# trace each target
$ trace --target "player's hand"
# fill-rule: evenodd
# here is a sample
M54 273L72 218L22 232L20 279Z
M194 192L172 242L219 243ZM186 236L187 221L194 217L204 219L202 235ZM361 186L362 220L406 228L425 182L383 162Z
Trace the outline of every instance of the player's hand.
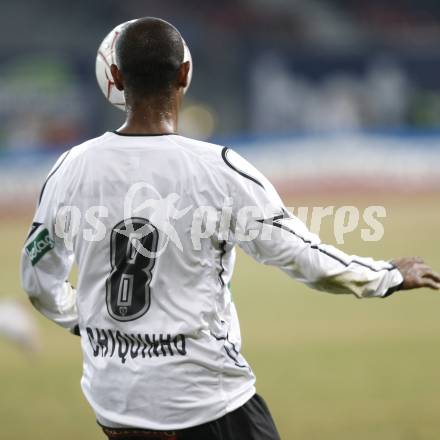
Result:
M427 287L436 290L440 290L440 274L433 271L431 267L426 264L423 259L416 257L412 257L408 258L401 258L391 262L401 273L404 279L401 290L406 290Z

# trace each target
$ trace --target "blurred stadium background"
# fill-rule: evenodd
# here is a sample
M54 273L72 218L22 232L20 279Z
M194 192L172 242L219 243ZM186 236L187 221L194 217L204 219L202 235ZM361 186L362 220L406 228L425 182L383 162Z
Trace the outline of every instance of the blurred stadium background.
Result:
M275 182L289 206L352 206L382 205L386 207L385 236L380 242L362 242L358 229L347 236L344 251L383 258L420 253L439 270L440 182L440 2L433 0L225 0L221 2L164 0L158 1L133 0L101 2L54 0L18 1L3 3L0 18L0 275L0 301L17 300L30 309L19 286L17 270L19 254L41 184L58 154L71 146L121 125L124 115L106 102L94 80L95 51L103 38L118 23L145 15L159 16L178 26L193 53L195 75L182 115L181 134L218 142L239 150ZM259 392L267 398L284 439L350 439L401 440L438 439L440 434L440 319L440 300L435 293L404 294L385 300L362 301L313 293L269 268L259 268L241 253L232 289L241 315L245 354L257 373ZM0 415L2 439L103 439L80 392L81 359L77 340L36 315L39 347L23 352L5 338L0 339ZM333 244L332 219L324 219L321 236Z

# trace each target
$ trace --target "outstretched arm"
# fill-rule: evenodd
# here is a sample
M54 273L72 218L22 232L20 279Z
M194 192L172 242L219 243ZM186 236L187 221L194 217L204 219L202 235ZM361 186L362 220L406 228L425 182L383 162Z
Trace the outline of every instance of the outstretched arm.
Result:
M419 259L410 258L398 259L393 262L379 261L347 254L332 246L323 244L318 236L310 232L300 220L288 212L276 191L268 180L255 168L233 151L224 149L223 155L230 184L230 193L234 203L233 211L234 223L232 228L235 241L244 251L261 263L277 266L289 275L315 289L333 293L351 293L360 298L371 297L386 297L398 290L425 287L436 289L440 288L440 277Z

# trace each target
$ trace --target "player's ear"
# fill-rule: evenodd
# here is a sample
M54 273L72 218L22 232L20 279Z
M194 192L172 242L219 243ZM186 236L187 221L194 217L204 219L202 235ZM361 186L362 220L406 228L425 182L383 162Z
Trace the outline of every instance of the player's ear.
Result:
M191 62L187 61L183 63L182 63L180 67L178 72L177 79L178 87L181 88L186 88L188 84L189 78L188 79L190 68L190 63Z
M117 89L121 91L124 90L123 79L121 71L118 68L115 64L113 64L110 66L110 70L113 78L114 84Z

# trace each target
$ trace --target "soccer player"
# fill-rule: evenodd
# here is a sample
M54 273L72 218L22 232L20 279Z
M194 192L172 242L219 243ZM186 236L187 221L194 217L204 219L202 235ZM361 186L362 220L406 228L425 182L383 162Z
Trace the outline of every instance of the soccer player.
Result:
M232 150L177 135L177 122L183 91L188 81L189 62L183 62L184 49L180 33L167 22L154 18L143 18L129 24L117 39L116 62L111 68L115 86L125 94L127 109L126 121L121 128L75 147L61 156L44 184L33 223L22 254L21 269L22 284L36 308L56 323L80 335L84 360L82 389L109 439L276 440L279 436L267 407L254 388L255 376L240 351L241 341L238 319L229 288L235 259L234 246L238 246L261 263L277 266L292 277L316 289L331 292L383 298L397 291L423 287L440 288L440 277L419 259L407 258L387 262L347 255L331 246L324 244L287 210L271 183L258 171ZM76 290L66 281L74 259L78 265L79 276Z

